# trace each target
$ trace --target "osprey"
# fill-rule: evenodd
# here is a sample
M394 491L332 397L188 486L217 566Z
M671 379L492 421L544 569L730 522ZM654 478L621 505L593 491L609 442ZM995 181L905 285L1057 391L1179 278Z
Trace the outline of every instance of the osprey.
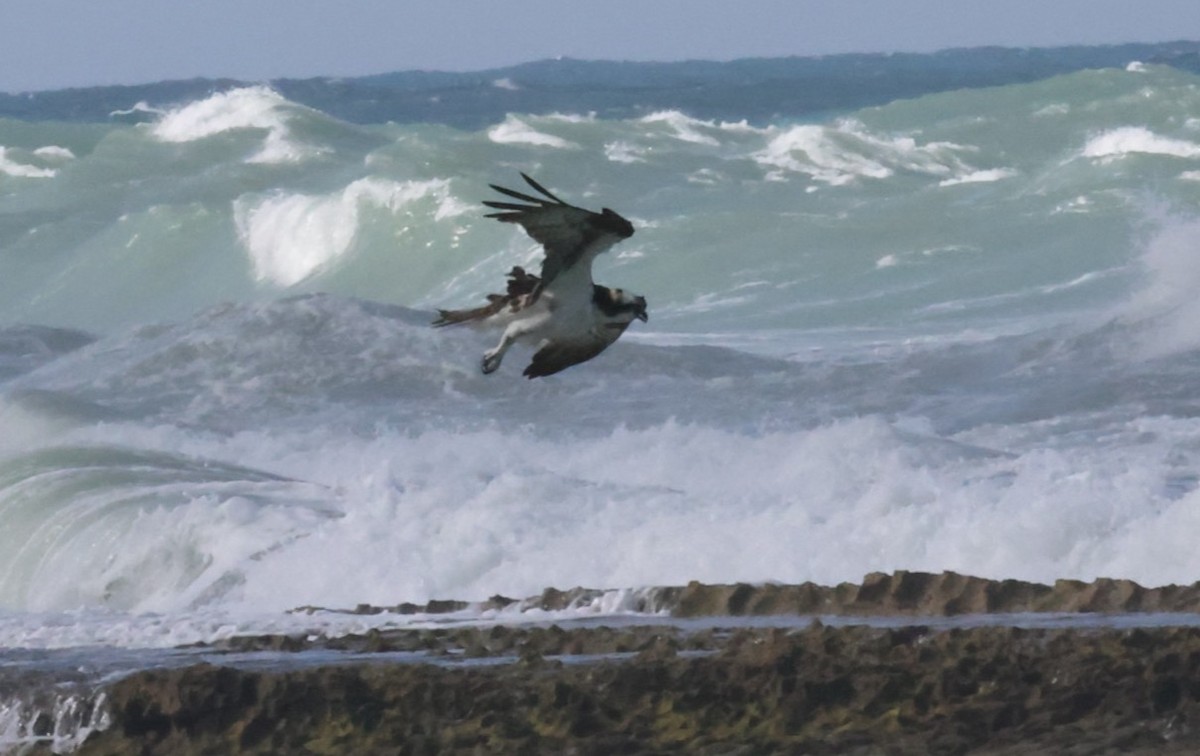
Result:
M489 294L487 305L467 310L440 310L434 327L466 323L505 327L497 347L483 353L482 372L488 375L498 369L508 349L517 341L533 344L538 349L523 374L530 379L550 375L595 357L617 340L634 319L648 321L646 298L593 283L591 268L595 257L635 232L630 222L607 207L597 213L565 203L525 173L520 175L542 198L492 184L491 188L519 202L485 201L486 206L501 211L485 215L503 222L519 224L533 239L543 245L545 254L540 277L515 266L509 273L505 294Z

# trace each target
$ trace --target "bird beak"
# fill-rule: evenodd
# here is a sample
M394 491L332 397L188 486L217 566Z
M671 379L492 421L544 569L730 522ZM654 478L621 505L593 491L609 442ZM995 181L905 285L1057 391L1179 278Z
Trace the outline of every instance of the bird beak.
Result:
M647 312L643 310L643 311L637 313L636 317L643 322L648 322L648 316Z

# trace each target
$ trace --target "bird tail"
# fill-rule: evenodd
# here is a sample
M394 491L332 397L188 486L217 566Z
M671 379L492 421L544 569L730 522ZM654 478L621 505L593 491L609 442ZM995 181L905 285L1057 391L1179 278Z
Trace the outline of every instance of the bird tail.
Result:
M483 320L500 312L505 306L507 298L501 295L492 294L488 296L489 304L481 307L461 310L455 310L437 309L438 317L431 323L435 327L441 327L466 323Z
M484 320L499 313L511 304L514 310L520 306L519 299L534 294L541 280L538 276L527 273L523 268L516 266L508 273L507 291L506 295L494 294L487 295L488 304L477 308L458 310L439 309L437 319L432 322L433 326L440 327Z

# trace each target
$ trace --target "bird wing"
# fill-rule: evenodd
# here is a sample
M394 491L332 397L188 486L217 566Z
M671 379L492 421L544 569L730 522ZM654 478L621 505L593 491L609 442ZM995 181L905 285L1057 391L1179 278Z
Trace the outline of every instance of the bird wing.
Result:
M589 250L598 251L593 244L610 233L602 226L604 215L565 203L525 173L520 173L526 182L544 197L537 197L493 184L490 188L525 204L503 201L484 201L484 205L501 211L486 216L503 222L519 224L536 241L544 246L545 256L541 272L541 288L547 288L560 273L587 258L590 266ZM614 234L613 243L623 237Z
M610 324L602 328L589 331L584 338L565 340L552 340L542 346L535 354L523 373L528 378L534 378L548 376L596 357L617 340L629 324Z

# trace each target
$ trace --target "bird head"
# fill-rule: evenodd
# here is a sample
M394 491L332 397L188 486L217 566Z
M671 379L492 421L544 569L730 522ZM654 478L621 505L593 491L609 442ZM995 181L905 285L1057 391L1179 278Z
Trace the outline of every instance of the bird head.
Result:
M612 321L611 325L623 328L635 319L648 322L647 303L645 297L631 294L619 288L613 288L596 285L594 289L593 303Z
M639 296L634 297L634 308L635 317L643 322L648 322L647 303L645 297L639 295Z
M593 214L592 219L593 223L605 231L613 234L622 239L631 237L634 233L634 227L627 219L609 208L603 208L600 214Z

